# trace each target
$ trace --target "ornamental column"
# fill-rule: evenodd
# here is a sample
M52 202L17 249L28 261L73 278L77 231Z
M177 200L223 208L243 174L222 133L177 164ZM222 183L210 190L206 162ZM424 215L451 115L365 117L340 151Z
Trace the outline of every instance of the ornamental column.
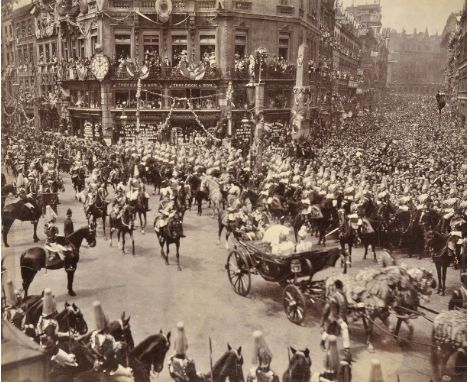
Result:
M310 134L310 112L309 108L310 100L310 92L308 68L305 63L305 61L309 55L309 48L306 42L303 40L298 50L296 79L296 83L293 92L294 100L292 110L292 116L291 125L293 129L293 138L296 139L302 136Z

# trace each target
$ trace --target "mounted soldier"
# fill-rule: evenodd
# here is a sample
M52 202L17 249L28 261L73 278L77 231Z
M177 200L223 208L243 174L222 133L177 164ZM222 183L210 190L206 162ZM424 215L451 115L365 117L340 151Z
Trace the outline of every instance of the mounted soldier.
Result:
M22 329L22 323L25 313L21 307L20 301L16 291L15 292L14 286L12 280L6 280L6 283L4 287L5 301L5 305L2 310L2 318L10 322L14 325L19 329Z
M47 238L44 247L48 252L48 256L46 258L46 267L50 267L54 265L55 262L59 262L63 261L66 272L70 266L69 262L73 249L72 247L64 242L60 243L57 242L58 236L59 231L56 225L56 216L54 212L50 206L46 206L46 217L47 217L44 229Z
M113 216L118 219L121 218L121 214L127 202L127 200L125 194L125 190L123 185L119 185L117 188L116 192L117 194L115 198L112 203L111 208L112 206L111 212L112 216Z
M181 321L177 325L177 332L175 337L174 346L175 354L169 358L168 366L170 375L176 382L187 382L195 379L204 380L204 376L200 373L197 373L195 363L192 359L187 356L188 342L185 332L184 325Z
M34 201L32 197L32 194L28 194L25 188L20 188L18 192L18 195L21 203L27 208L28 208L31 213L34 213L35 206L34 203L33 205Z
M133 370L129 367L125 367L119 363L119 353L123 351L129 351L125 347L124 343L115 340L113 336L109 332L109 322L99 301L95 301L93 305L96 325L96 329L89 334L90 338L89 346L96 358L94 368L102 372L114 376L120 376L133 377Z
M130 204L135 204L140 196L143 195L146 211L150 211L149 206L149 194L145 191L145 187L144 182L140 179L140 175L138 165L135 165L134 168L133 178L130 178L127 185L128 190L127 194L127 198Z
M69 332L59 332L59 325L56 319L57 312L55 299L50 289L46 288L44 292L42 314L39 319L36 326L36 335L38 336L40 345L44 352L50 356L51 356L51 360L63 366L68 366L77 367L76 358L74 354L70 354L59 348L58 343L59 338L69 337Z
M253 333L254 345L252 364L254 365L251 369L247 379L248 382L258 381L262 381L271 382L278 378L274 372L270 367L273 356L265 340L263 333L260 331L256 331Z

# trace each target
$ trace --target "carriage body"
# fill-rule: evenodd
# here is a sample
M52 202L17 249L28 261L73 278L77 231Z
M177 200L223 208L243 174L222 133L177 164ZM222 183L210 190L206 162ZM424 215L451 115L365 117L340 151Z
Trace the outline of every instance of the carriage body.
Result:
M312 281L313 277L316 273L329 267L334 267L340 256L340 248L325 248L321 247L304 252L299 252L284 256L271 254L269 244L264 242L236 239L233 251L229 253L225 267L230 282L235 292L242 296L247 296L251 287L251 275L260 275L265 281L278 283L283 289L283 305L288 318L292 322L298 324L302 323L305 317L306 301L313 303L325 300L324 281Z

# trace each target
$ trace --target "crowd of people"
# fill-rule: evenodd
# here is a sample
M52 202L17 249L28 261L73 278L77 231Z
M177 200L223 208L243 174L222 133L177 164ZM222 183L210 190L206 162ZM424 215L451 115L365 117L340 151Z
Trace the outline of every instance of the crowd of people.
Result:
M333 210L344 209L347 217L357 214L377 231L378 220L387 216L368 210L367 206L391 206L392 211L419 211L418 219L423 220L423 214L437 213L441 221L431 222L431 229L442 229L443 224L448 223L445 233L457 232L456 237L466 239L466 130L449 117L451 113L444 111L438 128L438 112L434 100L426 97L413 97L390 96L381 104L381 109L347 120L339 127L317 132L286 144L284 148L270 148L267 142L256 142L250 152L244 153L226 143L212 141L209 145L184 144L178 145L167 142L120 144L108 147L96 142L26 129L13 132L3 139L6 165L15 171L18 194L24 196L29 183L20 179L42 180L45 164L51 168L70 172L73 178L79 173L88 175L82 191L86 194L86 209L90 208L101 191L107 199L107 184L115 184L116 195L112 205L112 214L116 215L143 195L146 200L146 209L150 208L145 182L161 188L159 212L162 216L156 229L160 230L195 198L200 212L204 197L210 200L221 214L222 203L226 203L226 213L222 221L226 227L251 239L261 239L272 221L295 226L296 216L302 216L307 223L319 219L335 219ZM264 348L256 372L270 373L268 354ZM214 186L220 195L218 206L210 188ZM53 174L46 170L45 185ZM299 234L299 242L304 239L304 229ZM108 370L117 371L117 363ZM334 228L327 222L326 229Z

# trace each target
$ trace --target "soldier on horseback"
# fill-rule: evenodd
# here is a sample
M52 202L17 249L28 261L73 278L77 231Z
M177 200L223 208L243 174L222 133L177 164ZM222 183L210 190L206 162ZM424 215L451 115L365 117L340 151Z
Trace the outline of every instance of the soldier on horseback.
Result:
M42 313L36 326L36 335L38 336L41 347L51 358L51 360L63 366L71 366L75 367L77 366L75 354L67 353L58 347L58 338L69 337L69 332L59 332L59 325L56 319L57 312L55 299L50 289L46 288L44 292Z
M188 382L198 377L200 380L204 380L204 376L200 373L197 373L195 363L192 359L187 356L188 342L185 332L183 323L179 322L177 325L177 331L174 343L175 354L170 357L168 365L170 376L177 382Z
M128 188L127 197L130 203L136 203L140 195L143 195L145 206L147 212L152 211L149 207L149 196L145 189L145 184L140 178L139 174L138 165L135 165L133 178L130 178L128 182Z
M96 300L93 305L96 324L96 329L91 332L89 346L96 357L94 368L110 375L132 377L133 373L131 368L125 367L119 363L119 353L122 351L127 351L124 343L115 340L113 336L109 332L109 322L103 311L101 304Z
M127 200L126 199L124 187L121 185L119 185L116 190L117 194L113 202L112 203L112 215L116 217L117 219L121 218L121 214L125 205L126 205Z
M277 377L274 371L270 367L273 356L265 340L263 333L260 331L256 331L253 333L254 343L254 349L253 353L252 364L254 365L251 369L247 379L248 382L257 381L264 381L269 382L274 381Z
M20 188L18 194L20 200L23 205L27 208L28 208L31 213L33 213L35 208L34 204L33 203L32 194L30 193L28 194L25 188Z
M64 262L64 267L66 271L72 270L70 264L70 259L73 249L70 245L64 245L57 242L57 239L59 231L56 225L56 216L51 207L48 205L46 209L48 217L45 224L44 229L47 238L44 247L48 252L48 255L46 259L46 267L52 265L55 261L59 259Z

